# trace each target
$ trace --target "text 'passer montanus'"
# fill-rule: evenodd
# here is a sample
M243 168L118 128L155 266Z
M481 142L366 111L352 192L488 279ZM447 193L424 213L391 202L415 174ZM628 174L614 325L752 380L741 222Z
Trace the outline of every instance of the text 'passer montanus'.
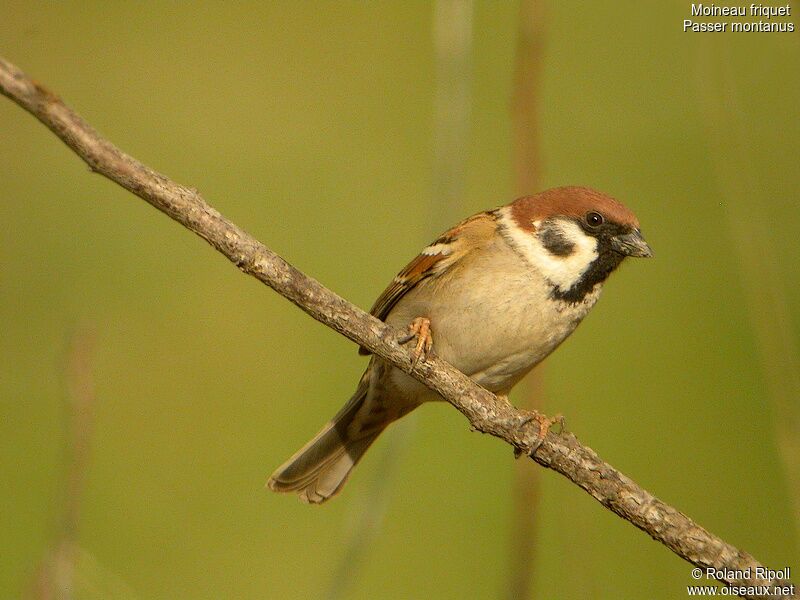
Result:
M411 329L407 341L417 338L417 356L431 350L482 386L499 395L507 395L513 386L572 332L596 302L606 277L628 256L649 258L651 250L640 234L637 217L619 202L590 188L562 187L519 199L505 206L472 216L440 236L396 276L374 305L370 313L394 327ZM356 464L386 426L426 401L441 399L436 392L374 355L350 400L320 432L272 475L267 485L278 492L297 492L304 502L322 503L339 492Z

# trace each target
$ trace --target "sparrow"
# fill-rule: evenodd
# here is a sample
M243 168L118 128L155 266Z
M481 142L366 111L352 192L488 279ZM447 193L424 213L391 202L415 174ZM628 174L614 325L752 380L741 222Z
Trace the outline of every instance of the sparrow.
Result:
M416 339L415 360L434 353L504 400L515 384L569 336L598 300L604 282L626 257L650 257L653 253L641 234L637 217L614 198L586 187L561 187L517 199L510 204L473 215L435 239L392 280L373 306L370 313L395 328L409 328L401 343ZM352 397L318 434L272 474L267 485L276 492L296 492L305 503L321 504L341 491L355 465L386 427L426 401L443 399L434 391L379 357L373 355Z

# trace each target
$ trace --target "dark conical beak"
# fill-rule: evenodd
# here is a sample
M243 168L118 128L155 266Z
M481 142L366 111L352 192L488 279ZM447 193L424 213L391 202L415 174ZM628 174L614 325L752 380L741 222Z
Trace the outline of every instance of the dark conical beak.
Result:
M611 238L611 244L614 250L624 255L634 257L653 257L652 250L642 236L640 230L635 230L629 233L618 235Z

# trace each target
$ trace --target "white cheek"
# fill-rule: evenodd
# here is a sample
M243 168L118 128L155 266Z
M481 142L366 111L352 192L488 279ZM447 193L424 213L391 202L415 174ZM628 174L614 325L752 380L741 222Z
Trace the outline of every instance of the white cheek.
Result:
M544 248L535 236L530 237L538 245L543 256L542 259L551 281L561 289L566 290L575 285L589 267L598 258L597 245L597 239L584 233L576 223L566 221L559 224L562 231L567 239L576 245L573 251L569 256L564 257L554 256Z
M558 224L565 238L574 244L574 251L568 256L562 257L551 254L544 246L535 234L528 233L507 221L508 225L506 230L513 243L523 255L525 259L547 279L561 291L567 291L578 282L594 260L598 257L597 248L597 240L593 237L586 235L578 225L569 221L563 221ZM511 214L503 214L504 219L510 219Z

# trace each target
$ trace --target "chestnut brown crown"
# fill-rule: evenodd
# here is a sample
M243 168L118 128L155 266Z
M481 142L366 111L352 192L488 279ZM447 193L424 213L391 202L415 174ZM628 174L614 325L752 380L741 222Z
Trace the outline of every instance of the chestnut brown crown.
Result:
M639 222L634 213L614 198L590 188L577 186L569 186L549 189L538 194L517 199L512 205L512 215L517 224L523 229L531 232L534 228L533 222L544 220L551 217L562 216L581 219L591 212L597 212L605 219L631 230L639 230Z

